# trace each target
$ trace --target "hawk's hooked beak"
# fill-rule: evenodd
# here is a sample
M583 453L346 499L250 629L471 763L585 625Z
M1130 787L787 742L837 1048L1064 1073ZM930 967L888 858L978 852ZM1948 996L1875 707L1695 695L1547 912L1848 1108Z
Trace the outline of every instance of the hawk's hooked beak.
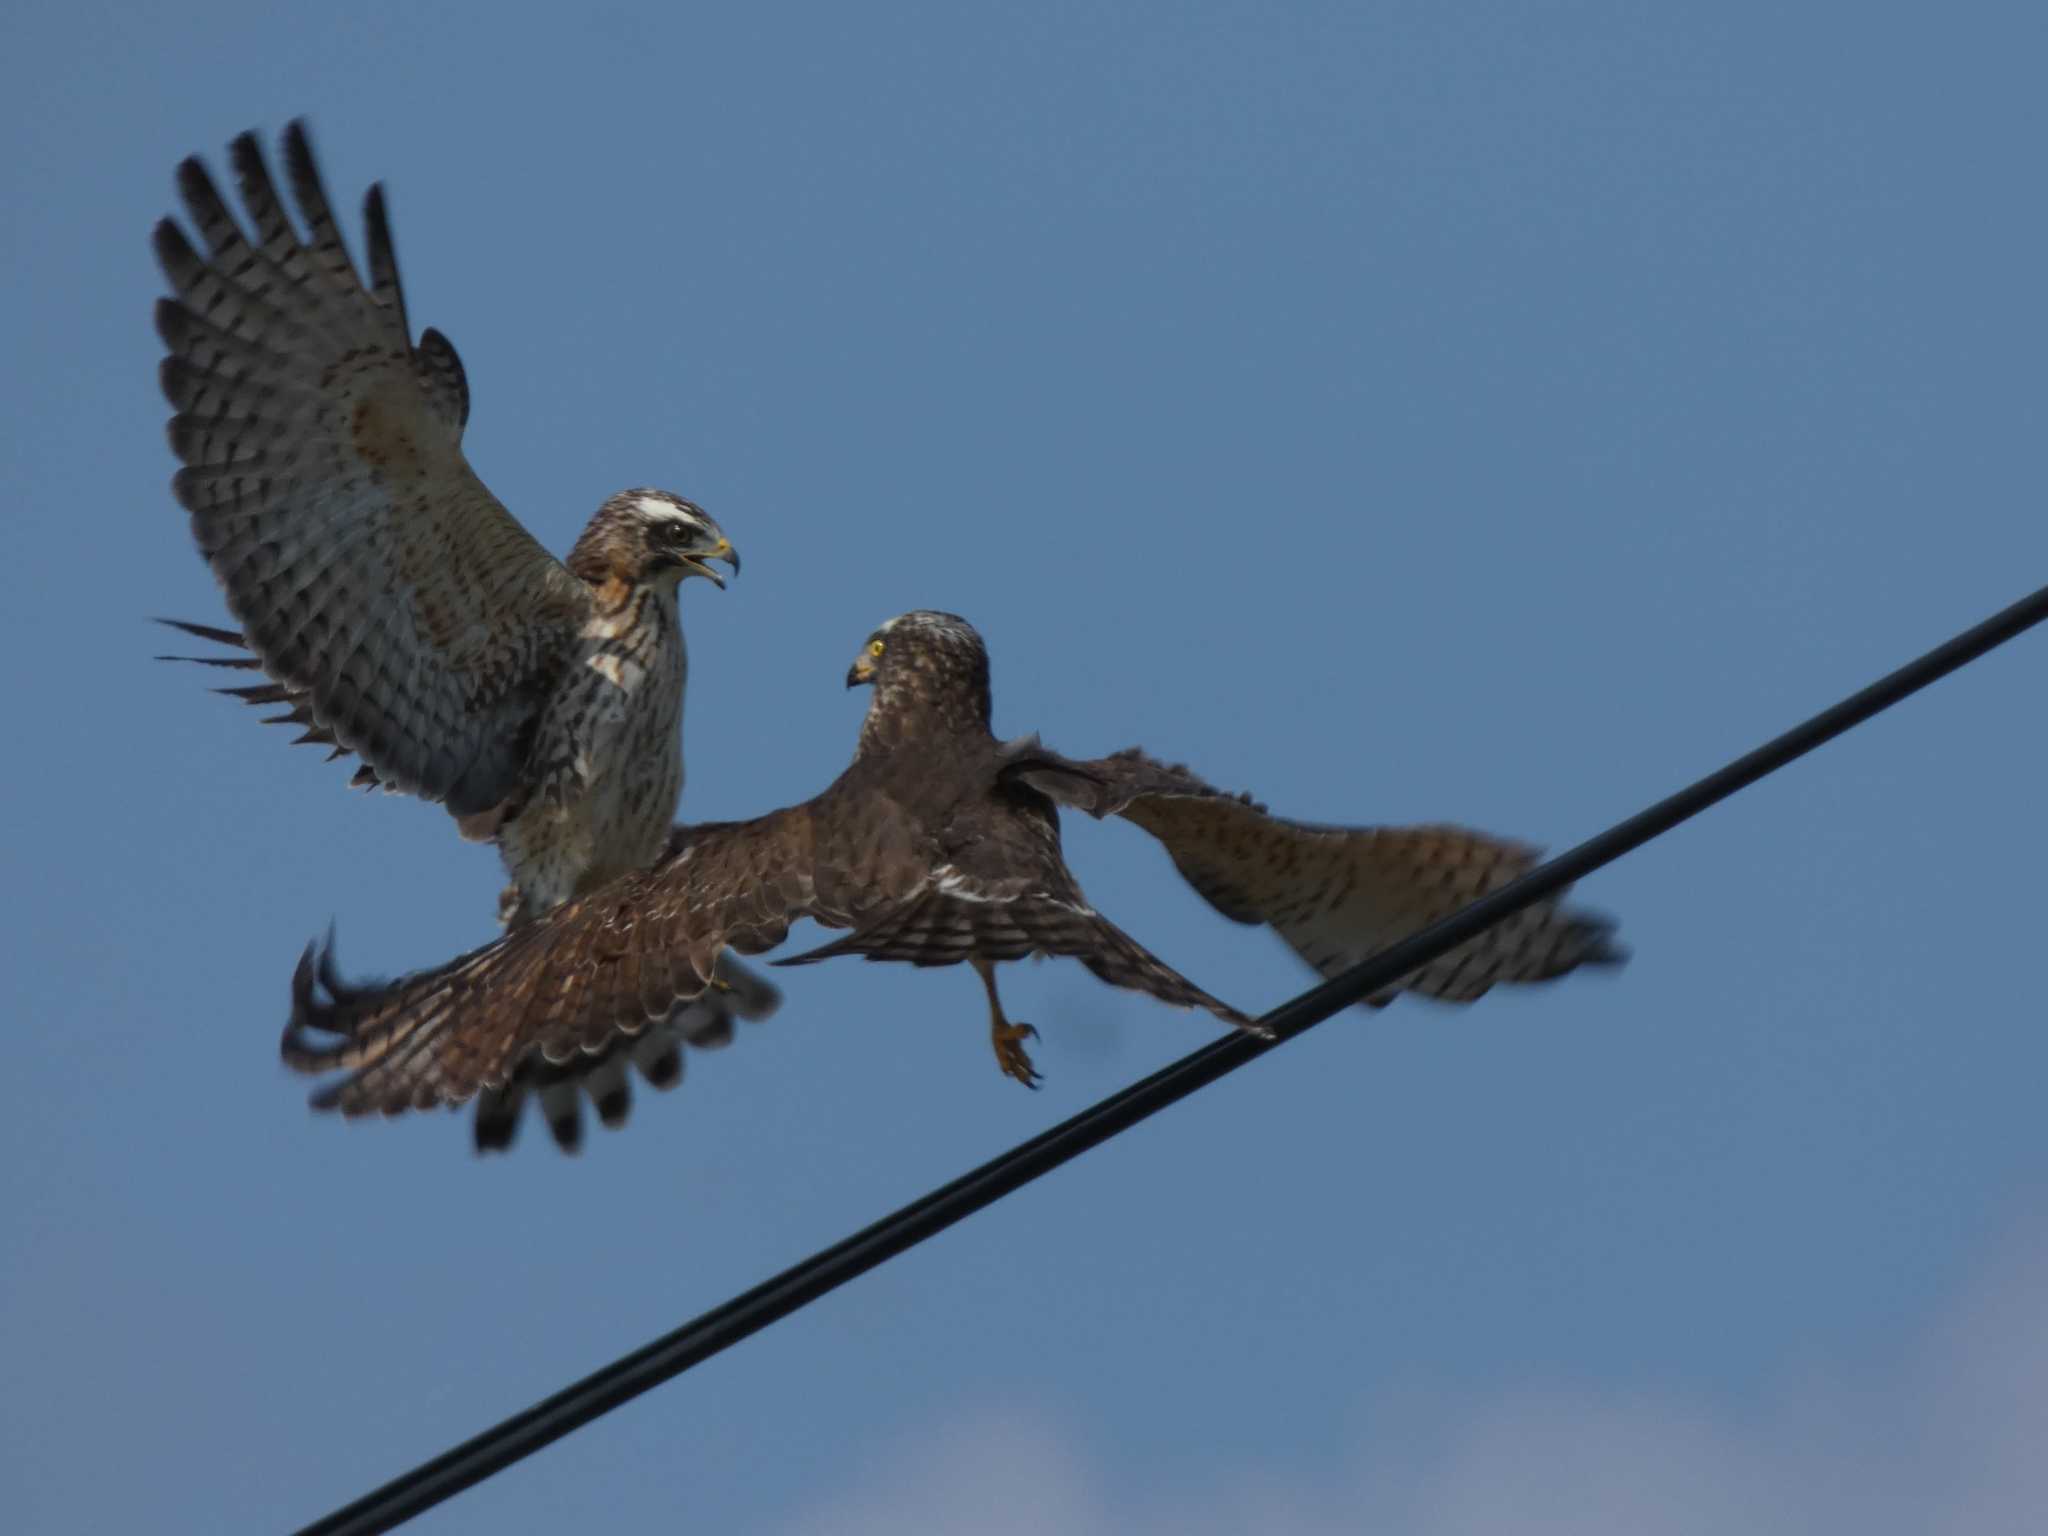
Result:
M710 560L722 560L730 566L735 577L740 573L740 559L729 540L721 534L714 546L684 553L679 560L685 575L700 575L709 579L723 591L726 582L705 563Z
M874 658L864 650L862 655L853 663L846 674L845 685L849 689L872 682L876 669Z

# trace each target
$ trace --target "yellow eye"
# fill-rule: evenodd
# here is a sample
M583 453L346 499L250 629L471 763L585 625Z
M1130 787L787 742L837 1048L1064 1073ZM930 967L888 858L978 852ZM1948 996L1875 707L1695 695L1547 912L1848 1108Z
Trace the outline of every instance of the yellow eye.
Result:
M878 638L870 642L868 649L870 655L878 658L885 652L885 643Z

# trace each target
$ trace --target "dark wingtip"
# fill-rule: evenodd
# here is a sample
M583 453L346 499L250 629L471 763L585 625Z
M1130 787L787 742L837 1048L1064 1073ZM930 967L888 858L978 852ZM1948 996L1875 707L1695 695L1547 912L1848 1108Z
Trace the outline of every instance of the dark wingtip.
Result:
M189 206L195 200L209 203L218 201L218 195L204 161L198 154L185 156L176 167L175 179L178 190Z
M597 1096L594 1102L600 1122L609 1129L617 1129L625 1123L630 1113L631 1105L631 1094L629 1085L623 1079L618 1085Z
M677 1086L684 1076L683 1060L679 1049L672 1046L650 1061L641 1064L640 1069L643 1078L658 1091L668 1091Z
M256 670L261 664L251 657L205 657L176 654L156 653L151 659L162 662L180 662L222 668L242 670ZM241 690L223 688L210 690L219 693L239 694Z
M581 1152L584 1127L579 1106L565 1113L548 1117L549 1129L559 1149L566 1155L576 1155Z
M1587 955L1582 964L1604 968L1618 968L1626 965L1632 959L1633 951L1629 946L1608 940Z
M279 1044L280 1058L295 1071L308 1072L323 1070L318 1060L324 1053L321 1046L307 1038L309 1031L324 1029L323 1018L332 1011L315 997L316 982L327 966L320 939L309 942L296 964L290 986L291 1007ZM333 934L331 925L326 943L331 946ZM315 1107L332 1107L319 1103L316 1095Z
M189 313L179 300L167 296L160 296L154 301L153 316L155 328L163 345L175 351L181 347L192 331ZM159 382L163 382L164 374L160 368ZM158 253L161 259L162 254L160 245Z
M229 162L241 180L245 191L253 185L268 190L271 178L264 160L260 139L254 129L242 131L229 144Z
M152 230L151 239L152 250L174 287L178 284L173 272L181 266L203 265L196 250L179 226L169 217L159 218ZM159 335L166 345L174 345L173 337L165 331L164 309L167 304L174 310L179 308L174 301L159 297L156 312Z
M343 1091L349 1080L345 1078L311 1091L308 1096L308 1106L317 1111L332 1112L338 1108Z
M372 182L365 195L363 210L368 239L373 250L381 249L384 258L393 264L392 279L396 287L395 252L383 182Z
M310 129L304 116L292 119L286 126L281 136L285 165L304 212L310 217L314 216L316 203L324 210L326 199L311 141Z
M1582 966L1613 968L1625 965L1633 955L1631 949L1616 938L1617 921L1603 915L1586 913L1574 913L1575 925L1586 947L1578 962Z
M688 1043L699 1050L716 1050L729 1046L735 1037L734 1018L731 1013L721 1010L713 1017L707 1020L687 1036Z
M199 623L161 616L151 616L150 621L179 631L195 638L247 650L247 642L241 632Z
M309 1001L317 970L323 963L321 956L324 943L332 943L333 931L332 924L324 941L318 938L309 941L296 964L292 984L292 994L295 1013L300 1003Z

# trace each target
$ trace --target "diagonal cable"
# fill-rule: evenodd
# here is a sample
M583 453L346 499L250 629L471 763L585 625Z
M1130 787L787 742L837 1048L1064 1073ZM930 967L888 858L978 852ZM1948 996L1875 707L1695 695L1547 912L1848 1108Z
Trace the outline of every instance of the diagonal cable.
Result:
M1548 897L2047 619L2048 586L1726 766L1525 874L1497 891L1274 1010L1262 1019L1272 1038L1236 1033L1202 1048L566 1388L304 1528L300 1536L359 1536L389 1530L791 1313L1314 1026L1529 905Z

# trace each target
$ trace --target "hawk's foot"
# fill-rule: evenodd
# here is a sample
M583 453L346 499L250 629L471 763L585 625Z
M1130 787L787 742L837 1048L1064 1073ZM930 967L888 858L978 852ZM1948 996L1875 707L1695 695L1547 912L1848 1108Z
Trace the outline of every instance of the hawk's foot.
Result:
M999 1067L1003 1074L1034 1090L1040 1085L1041 1076L1023 1045L1024 1040L1037 1038L1039 1032L1029 1023L1010 1023L999 1017L991 1022L991 1042Z
M1036 1038L1039 1032L1029 1023L1013 1023L1007 1019L1001 1004L995 980L994 963L975 957L970 962L983 983L989 1004L990 1036L999 1067L1003 1074L1033 1089L1039 1086L1040 1076L1023 1045L1024 1040Z

